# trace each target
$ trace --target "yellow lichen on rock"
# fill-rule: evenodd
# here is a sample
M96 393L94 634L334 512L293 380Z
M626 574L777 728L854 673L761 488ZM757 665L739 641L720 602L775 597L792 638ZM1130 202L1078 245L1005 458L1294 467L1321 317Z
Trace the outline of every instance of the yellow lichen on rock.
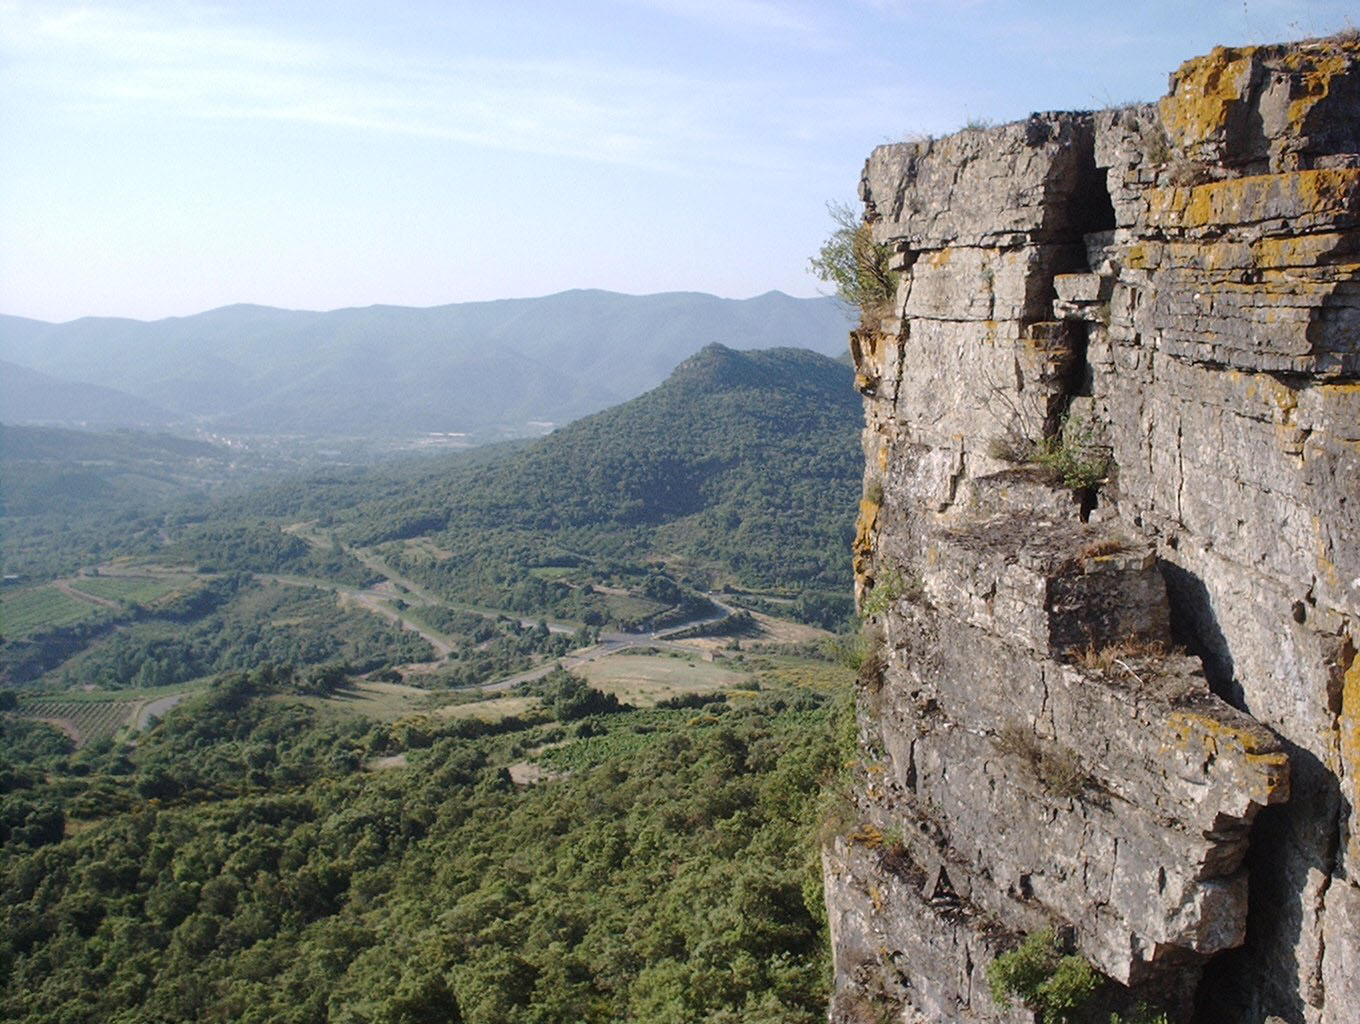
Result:
M1149 223L1157 227L1188 230L1211 227L1216 230L1241 225L1257 225L1270 221L1281 221L1281 230L1294 230L1302 218L1320 218L1331 224L1350 214L1360 214L1360 168L1334 168L1242 177L1190 187L1155 188L1148 191Z
M1254 47L1239 48L1217 47L1210 54L1186 62L1173 74L1171 92L1158 103L1163 124L1173 143L1184 148L1205 141L1224 131L1233 112L1240 105L1253 69Z
M1330 54L1313 56L1306 51L1298 51L1287 56L1283 63L1296 72L1295 82L1299 94L1290 102L1288 119L1290 129L1299 134L1303 131L1307 117L1320 102L1328 97L1334 83L1349 76L1352 70L1352 57L1347 56L1348 52L1353 55L1358 49L1354 42L1338 44L1338 48Z
M853 567L857 583L861 585L868 574L873 550L874 536L881 504L866 497L860 503L855 537L853 545Z
M1360 804L1360 657L1356 654L1355 644L1348 639L1343 646L1344 657L1348 657L1349 663L1343 666L1341 708L1338 724L1342 775L1353 805ZM1348 857L1352 864L1360 864L1360 831L1353 829L1348 838Z
M1270 731L1253 723L1235 723L1218 716L1194 712L1172 712L1166 721L1171 737L1169 746L1202 759L1206 770L1219 761L1236 760L1244 770L1239 781L1243 792L1251 801L1264 805L1282 802L1288 798L1290 773L1288 756Z
M1344 645L1349 660L1343 671L1343 680L1341 704L1341 742L1344 766L1347 774L1353 781L1360 781L1360 660L1353 642Z

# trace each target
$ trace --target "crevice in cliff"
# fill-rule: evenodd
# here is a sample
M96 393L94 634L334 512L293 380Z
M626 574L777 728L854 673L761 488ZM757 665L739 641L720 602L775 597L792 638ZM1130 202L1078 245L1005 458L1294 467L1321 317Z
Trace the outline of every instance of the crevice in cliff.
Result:
M1196 995L1194 1024L1212 1024L1224 1020L1253 1020L1272 1015L1289 1022L1303 1022L1326 1001L1321 967L1325 948L1318 925L1337 865L1345 814L1338 777L1311 752L1285 740L1291 766L1293 799L1287 803L1262 809L1250 829L1243 867L1249 879L1245 940L1241 946L1216 955L1207 962ZM1302 822L1328 822L1327 828L1299 831ZM1316 941L1304 940L1312 932Z
M1113 230L1116 226L1116 214L1108 187L1106 171L1096 166L1093 153L1088 165L1083 168L1082 181L1076 200L1081 225L1080 232L1083 236Z

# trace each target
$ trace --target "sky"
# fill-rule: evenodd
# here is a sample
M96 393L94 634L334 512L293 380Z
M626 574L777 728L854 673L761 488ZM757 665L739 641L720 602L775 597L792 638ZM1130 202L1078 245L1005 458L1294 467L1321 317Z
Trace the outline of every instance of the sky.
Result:
M687 290L743 299L773 289L805 297L823 289L806 264L831 229L827 201L853 201L864 158L878 144L957 130L970 120L1016 120L1035 110L1082 109L1159 97L1176 65L1219 44L1237 45L1329 34L1354 24L1355 0L1081 0L614 0L462 2L458 0L71 3L0 0L0 313L60 322L90 315L159 319L244 302L307 310L385 304L424 306L597 288L633 293Z

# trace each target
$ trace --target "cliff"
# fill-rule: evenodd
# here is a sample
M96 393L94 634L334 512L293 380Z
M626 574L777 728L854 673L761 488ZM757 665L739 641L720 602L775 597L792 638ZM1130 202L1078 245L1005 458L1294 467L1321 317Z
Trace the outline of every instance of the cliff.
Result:
M860 753L842 827L822 851L837 973L831 1021L1033 1021L1020 999L993 999L987 967L1027 935L1052 929L1055 947L1095 966L1107 979L1076 1014L1137 1020L1142 999L1176 1020L1336 1023L1360 1021L1360 297L1360 41L1343 37L1291 45L1219 50L1181 66L1161 103L1088 113L1039 113L1019 123L875 149L860 182L868 221L899 275L894 304L852 336L858 386L864 395L866 475L855 554L857 590L873 642L857 691Z

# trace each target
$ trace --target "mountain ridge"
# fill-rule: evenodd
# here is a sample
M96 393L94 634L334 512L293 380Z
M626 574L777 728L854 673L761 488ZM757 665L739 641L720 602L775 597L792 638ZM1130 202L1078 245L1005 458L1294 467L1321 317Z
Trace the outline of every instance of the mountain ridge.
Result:
M531 422L564 423L635 396L660 382L678 362L711 341L743 349L794 346L831 354L842 350L847 323L844 311L831 299L797 299L775 291L747 299L726 299L691 291L638 296L582 288L532 299L504 299L421 308L379 305L313 313L242 304L155 322L91 317L59 325L0 315L0 358L68 382L100 384L163 407L183 419L221 431L343 436L451 431L497 436L532 434ZM82 408L70 407L68 422L85 419Z

